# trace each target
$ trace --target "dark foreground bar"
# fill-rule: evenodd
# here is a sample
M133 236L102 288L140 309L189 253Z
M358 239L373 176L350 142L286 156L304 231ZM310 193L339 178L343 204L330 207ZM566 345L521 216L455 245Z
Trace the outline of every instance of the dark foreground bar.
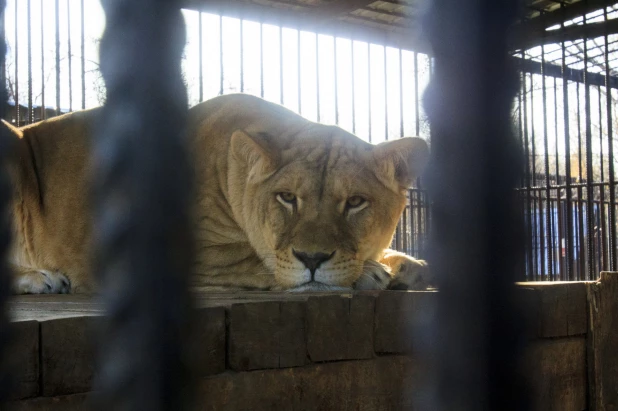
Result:
M522 383L516 374L520 349L522 316L513 305L513 283L523 270L522 225L513 190L520 181L520 148L511 134L510 108L517 89L516 72L507 54L506 31L515 17L515 2L436 0L428 20L428 38L432 40L435 59L435 74L426 94L426 106L432 128L432 146L433 162L429 190L433 202L432 263L438 277L439 298L434 332L430 336L428 347L437 375L433 385L435 389L419 408L444 411L521 410L527 409Z

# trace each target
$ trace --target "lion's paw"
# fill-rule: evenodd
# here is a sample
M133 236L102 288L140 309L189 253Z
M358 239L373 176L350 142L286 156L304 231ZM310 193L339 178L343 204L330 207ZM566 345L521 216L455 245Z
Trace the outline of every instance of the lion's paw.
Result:
M392 279L387 288L391 290L425 290L432 285L432 280L429 267L425 261L415 259L406 255L401 254L393 257L389 262L390 267L392 267Z
M35 271L22 272L16 274L13 285L14 293L19 294L66 294L70 292L71 288L70 282L66 276L60 272L47 270L37 270Z
M361 275L352 288L356 290L383 290L387 288L393 279L388 270L388 267L376 261L370 260L365 261Z

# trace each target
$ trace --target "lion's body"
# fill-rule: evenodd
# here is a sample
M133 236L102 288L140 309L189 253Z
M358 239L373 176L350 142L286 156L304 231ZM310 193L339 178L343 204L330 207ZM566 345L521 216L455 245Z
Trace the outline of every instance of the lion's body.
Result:
M234 289L330 289L354 287L367 269L377 281L368 261L380 261L389 245L405 203L405 184L412 175L402 171L397 146L379 149L338 128L313 123L280 106L246 95L229 95L208 101L190 109L188 132L191 158L195 168L194 226L197 245L193 281L196 285ZM16 284L29 284L36 273L62 273L70 280L72 292L92 291L95 287L89 265L91 221L88 205L89 157L89 140L97 113L96 109L67 115L21 129L23 136L19 141L20 161L17 170L14 210L15 237L12 258L17 270ZM394 258L391 253L389 264L396 271L406 262L414 261L402 255ZM426 147L414 140L415 150L419 153L418 163L423 163ZM38 288L17 287L19 292L43 292ZM361 205L350 208L349 198Z
M37 287L46 287L44 283L36 280L40 269L53 272L58 270L66 274L76 292L93 290L94 282L90 275L88 254L91 230L91 221L89 212L87 184L89 177L88 159L89 141L85 137L91 134L94 119L99 109L93 109L69 114L19 129L22 136L16 144L18 154L16 168L12 169L15 184L13 210L14 237L10 257L19 280L23 280L23 286L27 288L33 280Z

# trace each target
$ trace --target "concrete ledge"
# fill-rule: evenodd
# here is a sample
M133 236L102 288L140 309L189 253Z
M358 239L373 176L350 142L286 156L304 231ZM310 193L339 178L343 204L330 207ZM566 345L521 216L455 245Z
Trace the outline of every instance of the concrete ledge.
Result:
M418 392L421 372L415 358L415 339L435 321L433 308L438 294L434 292L386 292L369 292L316 294L262 293L227 294L196 294L198 309L195 316L195 363L202 378L198 391L202 409L244 410L249 403L252 410L290 409L385 410L411 409L412 394ZM102 306L90 296L26 296L13 298L9 310L15 322L15 357L20 365L18 386L13 395L9 410L62 410L85 409L86 393L92 390L94 367L91 332L101 320ZM522 304L535 322L526 365L532 384L536 389L536 410L581 411L585 409L587 395L586 362L588 335L586 284L531 284L519 285Z

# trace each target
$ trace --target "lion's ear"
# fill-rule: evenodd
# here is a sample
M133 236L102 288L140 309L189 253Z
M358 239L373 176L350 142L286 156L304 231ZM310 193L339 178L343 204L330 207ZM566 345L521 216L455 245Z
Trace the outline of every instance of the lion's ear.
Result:
M11 140L14 137L22 138L24 136L23 135L22 131L5 120L1 120L1 126L7 129L8 129L9 135L11 135Z
M429 156L429 149L426 141L418 137L406 137L400 139L384 142L376 146L373 151L373 156L383 177L398 183L401 188L409 188L415 178L421 175L428 162Z
M261 133L251 135L242 130L237 130L232 134L231 141L231 151L236 160L245 163L249 169L256 167L260 173L269 173L276 169L278 161L278 157L276 153L269 145L268 136Z

